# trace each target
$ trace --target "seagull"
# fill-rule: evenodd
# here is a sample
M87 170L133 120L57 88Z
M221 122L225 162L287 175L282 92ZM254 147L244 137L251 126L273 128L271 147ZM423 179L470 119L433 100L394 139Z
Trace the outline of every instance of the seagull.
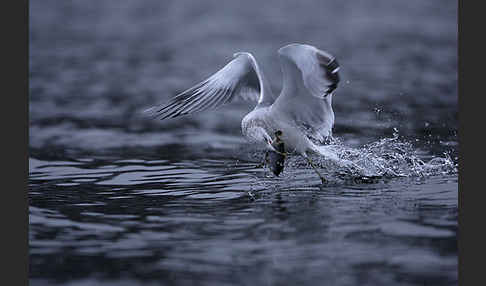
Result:
M272 145L273 141L272 136L275 132L280 131L280 138L285 144L285 152L297 154L304 157L320 178L323 183L327 180L318 170L309 155L316 154L335 161L339 160L336 154L330 151L322 144L325 140L332 139L332 130L335 118L332 106L332 98L339 82L339 65L335 57L329 53L310 45L294 43L281 47L278 52L283 74L283 87L278 97L273 93L268 82L253 55L247 52L238 52L233 55L233 59L226 65L210 77L170 99L167 103L154 106L145 111L162 120L218 108L237 99L242 99L256 102L256 107L241 120L242 134L251 142L269 150L276 151Z

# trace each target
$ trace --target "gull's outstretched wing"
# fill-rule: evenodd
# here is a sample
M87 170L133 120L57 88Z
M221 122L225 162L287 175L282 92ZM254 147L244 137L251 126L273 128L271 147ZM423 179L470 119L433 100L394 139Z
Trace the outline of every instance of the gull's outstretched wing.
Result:
M257 102L259 107L269 105L275 100L269 86L260 70L254 57L249 53L235 53L233 60L217 72L207 79L170 99L167 103L150 108L146 111L158 118L162 119L171 118L219 107L224 104L230 102L236 98L240 98Z
M335 58L328 53L309 45L299 44L290 44L279 49L279 54L281 61L283 73L283 88L280 95L272 106L272 110L275 116L283 116L291 120L305 131L308 136L322 142L326 136L330 136L334 122L334 115L331 104L332 102L332 93L337 87L339 80L338 70L339 66Z

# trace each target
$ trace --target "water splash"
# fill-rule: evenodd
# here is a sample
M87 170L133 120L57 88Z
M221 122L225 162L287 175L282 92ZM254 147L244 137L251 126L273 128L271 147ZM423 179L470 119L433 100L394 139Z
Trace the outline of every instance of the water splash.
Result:
M323 146L325 152L335 155L331 157L339 159L328 159L330 157L314 156L315 163L321 167L323 172L330 174L343 179L355 179L360 178L364 180L374 178L415 177L424 177L438 175L456 174L458 165L452 160L450 155L446 152L441 157L437 157L425 154L424 150L417 148L410 142L400 138L396 128L393 137L385 138L373 142L357 148L347 146L338 139L334 139L330 145ZM295 156L288 161L288 166L298 168L306 166L306 162Z

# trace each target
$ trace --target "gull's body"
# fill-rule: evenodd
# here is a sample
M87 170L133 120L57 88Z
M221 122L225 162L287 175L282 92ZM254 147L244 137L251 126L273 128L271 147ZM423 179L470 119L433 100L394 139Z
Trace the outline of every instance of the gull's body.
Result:
M295 153L303 155L307 152L316 152L320 154L319 147L312 142L308 136L309 136L294 120L285 114L281 113L279 109L271 106L253 110L243 118L241 126L243 135L250 141L257 144L265 144L266 147L272 138L267 136L273 134L278 130L282 131L281 139L285 142L285 151L288 153ZM331 136L331 131L334 119L334 115L331 107L328 121L329 126L324 128L328 130L325 137Z
M307 154L311 152L318 153L330 159L337 160L334 154L325 151L322 146L317 145L311 141L321 142L332 135L332 129L334 122L334 113L332 107L332 97L339 81L338 71L339 67L335 58L328 53L309 45L297 44L291 44L278 49L282 66L283 76L283 89L278 97L273 94L254 57L249 53L236 53L233 60L220 70L206 80L174 97L166 104L154 107L149 110L158 117L165 119L219 107L237 98L249 99L257 102L255 108L243 118L241 126L243 135L251 142L261 144L271 149L272 135L278 130L282 131L281 139L285 143L286 151L299 154L306 158L315 170L315 168Z

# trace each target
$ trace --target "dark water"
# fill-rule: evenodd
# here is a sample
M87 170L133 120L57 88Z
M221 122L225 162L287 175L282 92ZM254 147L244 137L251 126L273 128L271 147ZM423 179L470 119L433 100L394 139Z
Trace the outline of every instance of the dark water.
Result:
M457 135L457 1L273 1L30 1L30 125L29 204L30 280L32 285L298 285L457 285L458 142ZM148 120L139 112L191 86L226 64L236 50L253 52L277 93L280 89L281 75L276 49L291 42L309 43L334 54L341 64L341 81L333 101L336 118L334 134L338 141L332 147L340 158L350 160L360 167L360 171L347 169L315 157L328 181L324 186L303 159L291 157L280 178L274 178L269 171L255 168L264 153L254 149L241 137L240 120L252 107L246 103L235 103L217 111L164 122Z

